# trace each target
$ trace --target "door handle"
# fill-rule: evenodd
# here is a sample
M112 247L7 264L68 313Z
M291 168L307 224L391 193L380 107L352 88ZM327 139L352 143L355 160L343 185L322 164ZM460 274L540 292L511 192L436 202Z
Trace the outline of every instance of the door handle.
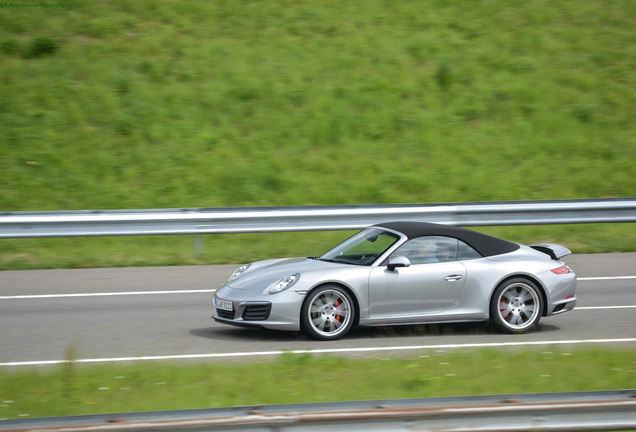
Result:
M461 275L450 275L446 277L445 276L444 280L449 282L453 282L461 280L464 277Z

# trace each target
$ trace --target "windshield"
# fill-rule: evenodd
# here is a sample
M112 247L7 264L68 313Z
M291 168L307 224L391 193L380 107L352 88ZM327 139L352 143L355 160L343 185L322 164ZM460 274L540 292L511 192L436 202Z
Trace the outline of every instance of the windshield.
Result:
M322 260L341 263L361 265L370 265L400 238L396 235L377 228L368 228L351 237L324 254L318 259Z

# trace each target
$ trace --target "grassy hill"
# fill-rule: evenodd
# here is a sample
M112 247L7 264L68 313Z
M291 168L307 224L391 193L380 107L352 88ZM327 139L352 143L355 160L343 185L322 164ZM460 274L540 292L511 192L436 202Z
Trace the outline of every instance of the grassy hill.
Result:
M157 2L70 0L67 8L19 7L16 1L0 8L0 211L408 203L619 197L634 196L636 160L636 1L594 1L377 1L161 1ZM349 233L293 234L209 237L202 254L194 254L191 237L1 241L0 268L20 268L237 262L282 255L315 254ZM562 227L488 228L487 232L524 242L549 240L564 243L576 252L633 251L636 237L633 224Z

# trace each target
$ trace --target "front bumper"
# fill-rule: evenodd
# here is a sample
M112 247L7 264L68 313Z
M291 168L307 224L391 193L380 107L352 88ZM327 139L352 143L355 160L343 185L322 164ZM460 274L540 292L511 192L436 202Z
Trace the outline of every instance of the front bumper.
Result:
M219 308L215 300L215 315L213 316L232 321L238 318L244 321L264 321L268 319L271 311L271 302L240 302L233 311L229 311Z
M213 319L218 322L231 325L257 327L276 330L291 331L300 331L300 309L302 305L303 296L295 292L285 292L273 295L267 296L267 300L249 300L236 297L243 297L243 291L224 289L222 296L215 295ZM227 311L217 307L217 299L228 301L232 303L233 311Z

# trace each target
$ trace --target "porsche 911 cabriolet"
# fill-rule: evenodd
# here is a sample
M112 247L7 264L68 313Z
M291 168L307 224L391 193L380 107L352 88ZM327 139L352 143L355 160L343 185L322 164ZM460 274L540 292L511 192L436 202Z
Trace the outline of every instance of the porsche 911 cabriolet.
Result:
M576 303L576 274L560 259L571 253L567 248L554 244L522 245L463 228L422 222L390 222L371 226L359 232L320 256L266 260L240 266L214 294L214 320L222 323L296 332L301 331L318 340L333 340L343 337L353 326L379 326L471 322L487 322L505 333L521 333L531 329L544 317L571 311Z

